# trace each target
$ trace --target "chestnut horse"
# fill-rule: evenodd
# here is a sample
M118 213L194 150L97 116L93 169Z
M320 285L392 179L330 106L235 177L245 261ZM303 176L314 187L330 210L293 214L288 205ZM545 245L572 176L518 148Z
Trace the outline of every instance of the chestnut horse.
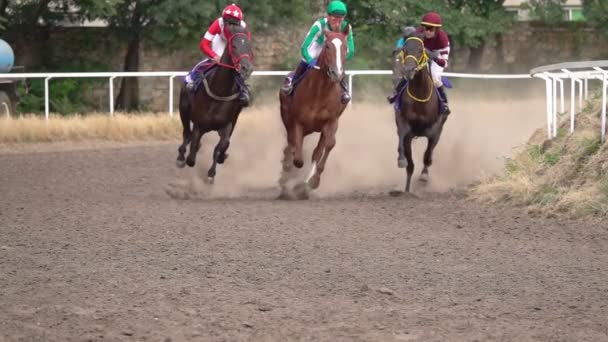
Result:
M282 197L288 196L287 182L289 173L293 167L302 168L304 164L303 157L303 141L306 136L314 132L320 132L320 137L318 143L312 154L312 168L304 185L316 190L320 185L321 177L329 154L336 144L335 136L338 128L338 120L347 105L341 102L341 87L339 82L344 76L344 68L347 50L346 38L348 34L348 29L344 32L335 32L324 29L325 42L315 65L312 69L308 70L293 92L291 96L287 95L280 91L279 95L281 116L287 135L287 145L284 149L283 172L279 182L282 188ZM306 198L306 194L298 196Z
M183 84L180 91L179 111L183 129L183 142L178 150L177 166L181 168L186 164L191 167L195 166L196 155L201 146L200 141L204 134L213 130L218 132L220 139L214 149L212 165L208 171L208 182L212 184L216 173L216 164L221 164L226 160L230 139L243 106L238 99L238 82L244 82L251 74L253 70L253 56L249 32L239 25L226 25L227 34L229 38L220 62L210 76L205 76L200 86L193 92L187 90ZM190 143L190 150L186 159L185 154L188 143ZM192 121L193 129L189 128Z
M406 166L407 178L405 192L410 192L411 179L414 169L414 163L412 157L412 140L416 137L426 137L428 141L427 148L424 155L424 167L421 174L420 180L426 183L429 179L429 168L432 163L432 155L441 135L446 116L439 113L439 96L430 74L428 63L428 56L425 49L421 34L414 34L407 39L403 48L403 72L407 81L406 87L400 97L401 105L396 114L396 122L399 141L399 154L398 167Z

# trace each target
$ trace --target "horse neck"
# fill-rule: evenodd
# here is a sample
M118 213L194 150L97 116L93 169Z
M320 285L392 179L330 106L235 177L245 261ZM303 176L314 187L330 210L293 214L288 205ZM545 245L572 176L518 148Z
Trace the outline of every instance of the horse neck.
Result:
M429 71L428 66L424 66L420 71L418 71L415 75L410 84L409 88L411 93L418 98L425 98L429 96L429 89L431 88L430 83L432 82Z
M218 70L214 73L210 80L210 84L212 85L214 92L216 92L220 95L228 94L235 86L235 76L234 78L235 69L230 68L225 66L218 66ZM228 52L228 48L227 46L221 58L221 63L225 65L233 65Z

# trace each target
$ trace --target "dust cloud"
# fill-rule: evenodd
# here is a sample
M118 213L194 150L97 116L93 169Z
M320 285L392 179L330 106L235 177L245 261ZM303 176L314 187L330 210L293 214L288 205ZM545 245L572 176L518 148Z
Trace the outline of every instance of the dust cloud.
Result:
M492 81L480 81L488 84L456 88L448 91L452 113L445 125L444 131L435 151L428 186L414 181L412 191L444 191L465 185L500 171L504 165L504 158L513 154L513 149L524 143L534 131L544 125L545 101L540 83L511 83L507 86L492 86ZM229 148L229 158L224 165L219 165L214 186L206 185L203 180L210 165L213 146L219 140L215 131L203 137L203 145L198 155L196 168L180 171L183 178L172 183L167 192L174 197L241 197L263 192L279 193L278 182L281 170L282 151L286 143L286 136L280 118L277 94L269 94L250 108L243 111ZM367 91L358 98L365 100L352 103L342 115L337 135L337 144L329 156L325 171L322 175L320 188L314 192L316 196L322 197L359 192L364 193L380 193L392 190L402 190L405 183L405 169L397 169L397 141L393 107L384 100L386 94ZM310 169L310 156L318 140L318 133L305 138L305 165L298 173L302 180ZM414 145L415 180L423 167L422 157L426 144L426 138L416 138ZM466 91L477 87L476 92Z

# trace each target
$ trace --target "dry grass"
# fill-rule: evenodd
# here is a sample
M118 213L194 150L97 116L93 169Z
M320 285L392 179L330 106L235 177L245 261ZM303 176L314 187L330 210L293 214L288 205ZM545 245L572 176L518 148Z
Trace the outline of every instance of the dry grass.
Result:
M47 122L42 116L26 115L18 118L6 119L0 119L0 143L48 142L69 141L98 140L122 141L143 140L170 140L181 136L181 125L178 117L171 118L167 113L161 114L144 113L131 115L117 114L112 118L107 114L92 113L84 116L80 115L68 116L52 116Z
M600 218L608 217L608 144L600 144L599 101L590 101L590 105L581 113L576 116L575 129L574 134L569 134L569 116L563 117L558 130L558 137L552 140L546 140L546 129L539 129L531 138L528 143L521 148L513 158L507 159L505 170L501 175L489 178L474 186L471 195L477 200L485 202L515 204L529 207L532 211L551 216L562 213L574 218L585 216L592 216Z

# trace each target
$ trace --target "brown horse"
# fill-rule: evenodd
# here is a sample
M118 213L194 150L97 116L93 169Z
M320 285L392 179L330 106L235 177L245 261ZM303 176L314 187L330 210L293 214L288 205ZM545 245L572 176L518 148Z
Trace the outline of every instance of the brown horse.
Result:
M345 55L347 51L346 38L349 32L334 32L324 29L325 43L317 60L316 66L307 73L290 96L279 91L281 118L287 133L287 145L284 150L283 173L279 182L282 188L282 197L289 197L286 185L289 173L293 167L302 168L304 164L303 157L303 141L306 136L314 132L321 132L320 137L317 145L312 154L312 168L304 186L317 190L329 154L336 144L335 136L338 128L338 120L347 106L341 102L341 87L339 82L344 76ZM299 195L305 198L307 194Z
M406 89L402 92L400 110L396 112L396 122L399 141L399 153L398 164L399 168L406 166L407 176L405 191L410 192L411 179L414 169L411 144L414 137L425 137L429 140L424 156L424 167L421 174L420 180L426 183L429 179L429 168L432 163L432 155L441 135L446 116L439 113L438 94L432 80L428 65L428 58L421 35L415 34L407 39L403 49L404 54L403 61L403 73L407 81Z
M196 155L201 146L200 141L203 135L208 132L214 130L218 132L220 139L214 149L212 165L208 171L208 182L212 183L216 174L216 164L222 164L226 159L231 137L243 105L238 99L239 93L239 82L244 82L251 74L253 70L253 54L250 41L250 34L246 29L238 25L229 24L226 28L229 34L228 42L221 59L213 74L204 79L200 87L193 92L188 91L183 84L180 91L179 111L183 129L183 142L178 150L177 166L181 168L186 164L191 167L195 166ZM190 149L186 160L185 154L188 143L190 143ZM192 121L193 129L189 128Z

